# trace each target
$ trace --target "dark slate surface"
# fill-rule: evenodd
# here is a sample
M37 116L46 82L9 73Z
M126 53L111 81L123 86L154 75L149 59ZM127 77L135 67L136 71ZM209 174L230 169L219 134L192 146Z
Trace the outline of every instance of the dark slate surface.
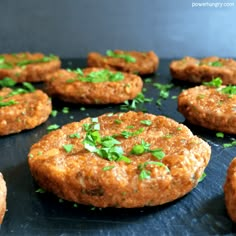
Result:
M178 95L181 90L190 86L171 79L168 67L170 60L161 60L160 68L156 74L148 78L153 78L152 83L144 83L147 90L146 97L154 97L153 103L144 105L149 113L166 115L188 126L194 134L198 135L210 144L212 148L212 156L206 171L207 177L190 193L182 198L170 203L160 206L135 209L94 209L88 206L80 206L74 207L73 203L65 202L60 203L57 197L49 193L40 194L35 192L38 188L30 174L27 162L27 156L30 146L37 141L45 134L47 125L56 123L60 125L79 120L88 116L97 116L106 112L113 112L120 111L120 105L96 106L86 106L86 111L80 111L80 105L72 105L53 100L54 109L60 110L66 106L70 107L70 114L64 114L60 111L57 117L50 117L47 122L32 130L0 138L0 166L8 187L8 209L0 231L1 235L115 235L232 235L236 233L236 225L231 222L226 212L222 187L225 180L227 167L232 159L236 154L236 147L230 148L223 148L221 144L230 142L235 136L226 135L224 139L216 138L215 132L189 124L177 110L177 100L170 97ZM171 94L160 109L155 103L159 91L152 86L153 81L166 84L172 82L176 85L171 91ZM85 60L77 60L63 60L63 66L73 68L85 66Z

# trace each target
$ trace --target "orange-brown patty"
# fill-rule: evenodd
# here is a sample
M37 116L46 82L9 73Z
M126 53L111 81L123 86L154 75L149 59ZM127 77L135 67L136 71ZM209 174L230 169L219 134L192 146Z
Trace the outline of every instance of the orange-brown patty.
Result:
M193 124L197 125L213 130L236 134L236 95L231 95L223 93L221 90L223 87L218 88L201 85L196 87L185 90L178 96L178 109L184 116L187 120Z
M5 181L4 181L2 173L0 173L0 223L1 225L6 211L6 200L7 190Z
M159 59L156 54L152 51L146 52L128 51L118 50L113 50L115 51L108 50L109 54L105 56L96 52L92 52L88 54L88 60L87 58L88 66L91 67L98 67L116 70L126 72L138 74L143 75L154 73L157 69L159 64Z
M61 62L58 57L53 55L47 56L41 53L32 53L24 52L26 53L8 54L0 54L0 79L7 77L11 78L17 82L36 82L45 81L45 75L56 70L60 68Z
M210 57L199 60L195 58L191 57L184 57L183 59L179 60L172 61L170 65L170 71L173 78L177 79L191 82L196 83L201 83L205 81L210 81L217 77L221 77L224 85L232 84L236 84L236 61L232 59L227 59L216 57Z
M230 164L228 168L226 179L224 186L225 202L228 213L231 219L235 222L236 222L236 158L234 158Z
M124 102L124 101L133 99L142 91L143 83L141 78L137 75L119 72L107 70L99 68L87 68L82 71L78 69L73 71L69 70L62 69L50 74L47 78L48 78L47 86L47 90L50 95L57 97L64 101L73 103L90 104L106 104L113 103L115 104Z
M11 95L13 90L9 88L4 88L0 90L0 136L15 133L21 132L22 130L31 129L39 125L47 120L51 112L52 108L51 101L49 97L45 93L40 90L36 90L33 92L29 92L21 94Z
M28 157L29 165L32 175L42 188L55 194L59 197L74 202L101 207L119 207L130 208L157 205L172 201L186 194L196 186L206 167L210 158L211 150L210 146L201 139L193 135L187 127L163 116L156 116L151 114L130 111L126 113L110 114L105 114L96 118L88 118L65 125L61 128L46 135L31 147Z

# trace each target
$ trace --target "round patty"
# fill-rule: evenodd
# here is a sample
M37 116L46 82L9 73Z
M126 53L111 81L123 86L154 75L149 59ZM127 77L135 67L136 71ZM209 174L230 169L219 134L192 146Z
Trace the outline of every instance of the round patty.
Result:
M4 88L0 90L0 98L2 98L0 101L0 135L6 135L20 132L26 129L31 129L41 124L47 120L51 112L52 108L51 101L49 97L45 93L40 90L35 90L34 92L30 92L21 94L12 95L12 89L8 88Z
M58 57L53 55L47 56L41 53L32 53L24 52L26 53L8 54L0 54L0 79L7 77L11 78L17 82L36 82L45 81L45 75L56 70L60 68L61 62Z
M140 75L144 75L153 73L157 70L159 63L159 59L156 54L152 51L146 52L128 51L118 50L113 50L115 51L108 50L108 52L106 56L103 55L96 52L92 52L88 54L88 58L87 62L89 67L98 67L117 70L120 71L138 74Z
M78 69L73 71L69 70L62 69L50 74L47 78L48 78L47 86L47 90L50 95L57 97L64 101L73 103L90 104L106 104L113 103L115 104L125 102L123 101L134 99L142 90L143 84L142 80L139 76L131 74L112 71L107 70L99 68L88 68L83 70Z
M236 158L234 158L230 164L227 171L226 182L225 180L224 188L225 202L228 213L231 219L235 222L236 222Z
M101 207L117 207L130 208L157 205L172 201L186 194L196 186L210 158L211 148L207 143L192 134L188 128L168 118L140 112L130 112L125 113L105 114L96 118L87 118L80 121L65 125L61 128L46 135L38 142L31 147L28 157L29 167L34 178L42 188L55 194L59 197L74 202Z
M6 200L7 190L5 181L4 181L2 173L0 173L0 223L1 225L6 211Z
M236 134L236 95L225 94L220 90L224 87L218 88L201 85L196 87L185 90L178 96L178 109L184 116L187 120L193 124L198 125L210 129L229 133Z
M170 71L173 78L177 79L191 82L196 83L201 83L205 81L210 81L217 77L221 77L223 84L227 85L230 84L236 84L236 62L232 59L227 59L216 57L210 57L199 60L195 58L191 57L185 57L184 59L172 61L170 65Z

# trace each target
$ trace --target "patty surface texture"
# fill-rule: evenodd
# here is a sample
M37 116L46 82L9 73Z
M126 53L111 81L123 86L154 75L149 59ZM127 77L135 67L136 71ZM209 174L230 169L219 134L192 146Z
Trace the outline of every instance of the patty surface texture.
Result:
M159 65L159 59L157 55L152 51L146 52L131 51L115 50L114 51L108 50L107 55L103 55L99 53L95 52L88 53L88 57L87 62L89 67L98 67L110 69L142 75L144 75L154 73L157 69Z
M224 186L225 202L228 213L231 219L235 222L236 222L236 158L234 158L231 162L228 168L227 173L226 180Z
M47 120L50 114L52 109L51 100L44 92L40 90L36 90L32 92L29 92L21 94L15 94L14 96L14 91L10 88L2 88L0 91L0 97L2 98L0 101L0 136L15 133L21 132L22 130L31 129L41 124Z
M236 61L232 59L221 58L213 56L214 57L208 57L200 60L192 57L185 57L180 60L175 60L171 62L170 67L170 71L173 78L194 83L201 83L206 81L210 81L217 77L221 78L224 85L236 84Z
M143 84L142 80L139 76L132 74L125 73L98 68L88 68L81 70L80 69L74 70L68 70L62 69L48 75L47 80L47 92L52 96L57 97L62 100L68 102L74 103L89 104L115 104L122 103L127 100L131 100L135 98L142 90Z
M106 114L97 117L84 119L79 122L75 122L65 125L59 129L49 133L31 147L28 157L29 165L32 175L41 187L63 199L82 204L103 207L130 208L159 205L179 198L191 191L198 183L210 159L211 149L207 143L193 134L187 127L169 118L146 113L130 111L126 113Z
M2 173L0 173L0 224L2 224L3 219L5 215L6 209L6 203L7 189L5 181L3 177Z
M61 67L61 62L58 56L51 55L47 56L41 53L35 53L23 52L25 53L7 54L0 54L0 79L7 77L11 78L17 82L38 82L45 81L46 77L45 76L49 73L55 71Z
M235 86L230 86L225 87L223 86L219 88L212 87L201 85L183 91L178 97L178 109L184 116L187 120L193 124L197 125L213 130L236 134L236 94L230 94L223 92L226 91L227 93L227 88L234 88Z

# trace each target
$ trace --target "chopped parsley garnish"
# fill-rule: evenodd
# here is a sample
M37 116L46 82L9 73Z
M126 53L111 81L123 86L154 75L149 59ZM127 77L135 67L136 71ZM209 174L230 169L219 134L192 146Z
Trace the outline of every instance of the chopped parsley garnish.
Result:
M80 138L80 134L78 133L72 133L74 134L70 134L69 137L72 138Z
M34 192L39 193L41 193L42 194L46 192L44 189L40 188L39 188Z
M111 50L107 50L106 53L106 54L108 57L119 58L123 59L127 62L129 63L129 62L133 63L136 62L136 58L131 56L132 55L121 53L115 53L115 52Z
M63 145L64 150L68 153L70 153L72 150L74 146L71 144L67 144Z
M207 176L205 172L203 172L203 173L199 179L198 178L198 182L202 182L205 178Z
M231 147L236 146L236 140L235 140L230 143L226 143L222 145L224 146L222 147L227 148Z
M121 124L123 122L119 119L117 119L113 121L117 124Z
M85 107L81 107L80 109L81 111L85 111L87 109Z
M47 128L47 131L50 131L58 129L60 126L56 124L51 124L53 125L49 125Z
M144 104L146 102L150 102L154 99L150 98L146 98L143 93L139 93L131 102L131 104L129 101L125 101L124 103L125 104L120 106L121 110L126 110L124 111L131 110L136 110L141 107L138 105Z
M93 71L86 75L77 73L77 77L74 79L67 80L67 83L75 82L76 81L89 82L93 83L108 82L116 82L120 81L124 79L124 75L120 72L113 72L106 69L101 69L103 70Z
M26 92L34 92L35 90L34 86L30 83L28 82L23 82L23 86L29 91Z
M17 102L13 100L8 100L10 101L7 101L3 102L5 101L0 101L0 107L10 106L13 105L17 104Z
M205 82L202 84L207 86L219 88L218 91L224 94L229 94L230 96L228 97L232 97L231 96L236 94L236 85L230 85L220 88L221 84L222 86L222 81L220 77L218 77L209 82Z
M150 120L141 120L140 123L145 125L150 126L152 123L152 121Z
M150 179L151 178L151 174L150 170L148 170L146 169L147 165L156 165L161 167L165 167L168 172L170 171L169 169L164 163L160 162L151 161L147 161L147 162L142 163L138 165L138 168L140 172L139 177L142 180L146 179Z
M52 110L51 112L51 116L54 117L56 117L58 113L58 111L56 110Z
M215 62L209 62L208 64L209 66L218 67L222 67L223 66L222 62L218 61L213 61Z
M222 81L220 77L218 77L209 82L203 82L203 85L207 85L206 86L219 88L222 84Z
M133 132L129 131L125 131L127 130L121 132L121 135L125 138L127 138L139 135L141 133L144 131L144 128L139 128L139 129Z
M165 153L163 152L161 148L155 149L150 149L150 144L145 142L144 140L141 140L141 144L138 144L134 145L131 151L131 153L136 155L140 155L146 152L146 153L148 152L150 153L159 160L161 160L165 157Z
M162 101L163 99L167 99L169 97L169 93L170 89L175 85L173 84L165 84L155 83L152 85L160 91L159 94L159 96L156 102L157 105L160 106L162 105Z
M117 146L121 143L118 140L111 136L106 136L102 137L96 127L100 123L94 123L90 124L84 124L84 128L86 132L86 136L84 140L83 141L84 148L89 151L95 153L101 157L110 161L123 161L130 164L131 160L129 158L124 156L123 150L121 146Z
M14 80L8 77L3 78L5 79L0 80L0 86L3 87L13 87L16 83Z
M104 168L103 166L103 171L107 171L112 169L116 166L105 166Z
M236 85L229 85L225 87L220 90L220 92L225 93L223 94L235 95L236 93Z
M62 112L62 113L67 114L69 113L69 107L63 107Z
M146 83L151 83L152 81L152 79L151 78L147 78L143 81Z
M43 58L32 60L30 59L22 60L16 63L16 65L22 67L28 65L28 64L41 63L47 62L57 59L57 57L52 54L48 55L50 56L44 56Z
M217 132L216 135L216 137L220 138L224 138L224 133L222 132Z

